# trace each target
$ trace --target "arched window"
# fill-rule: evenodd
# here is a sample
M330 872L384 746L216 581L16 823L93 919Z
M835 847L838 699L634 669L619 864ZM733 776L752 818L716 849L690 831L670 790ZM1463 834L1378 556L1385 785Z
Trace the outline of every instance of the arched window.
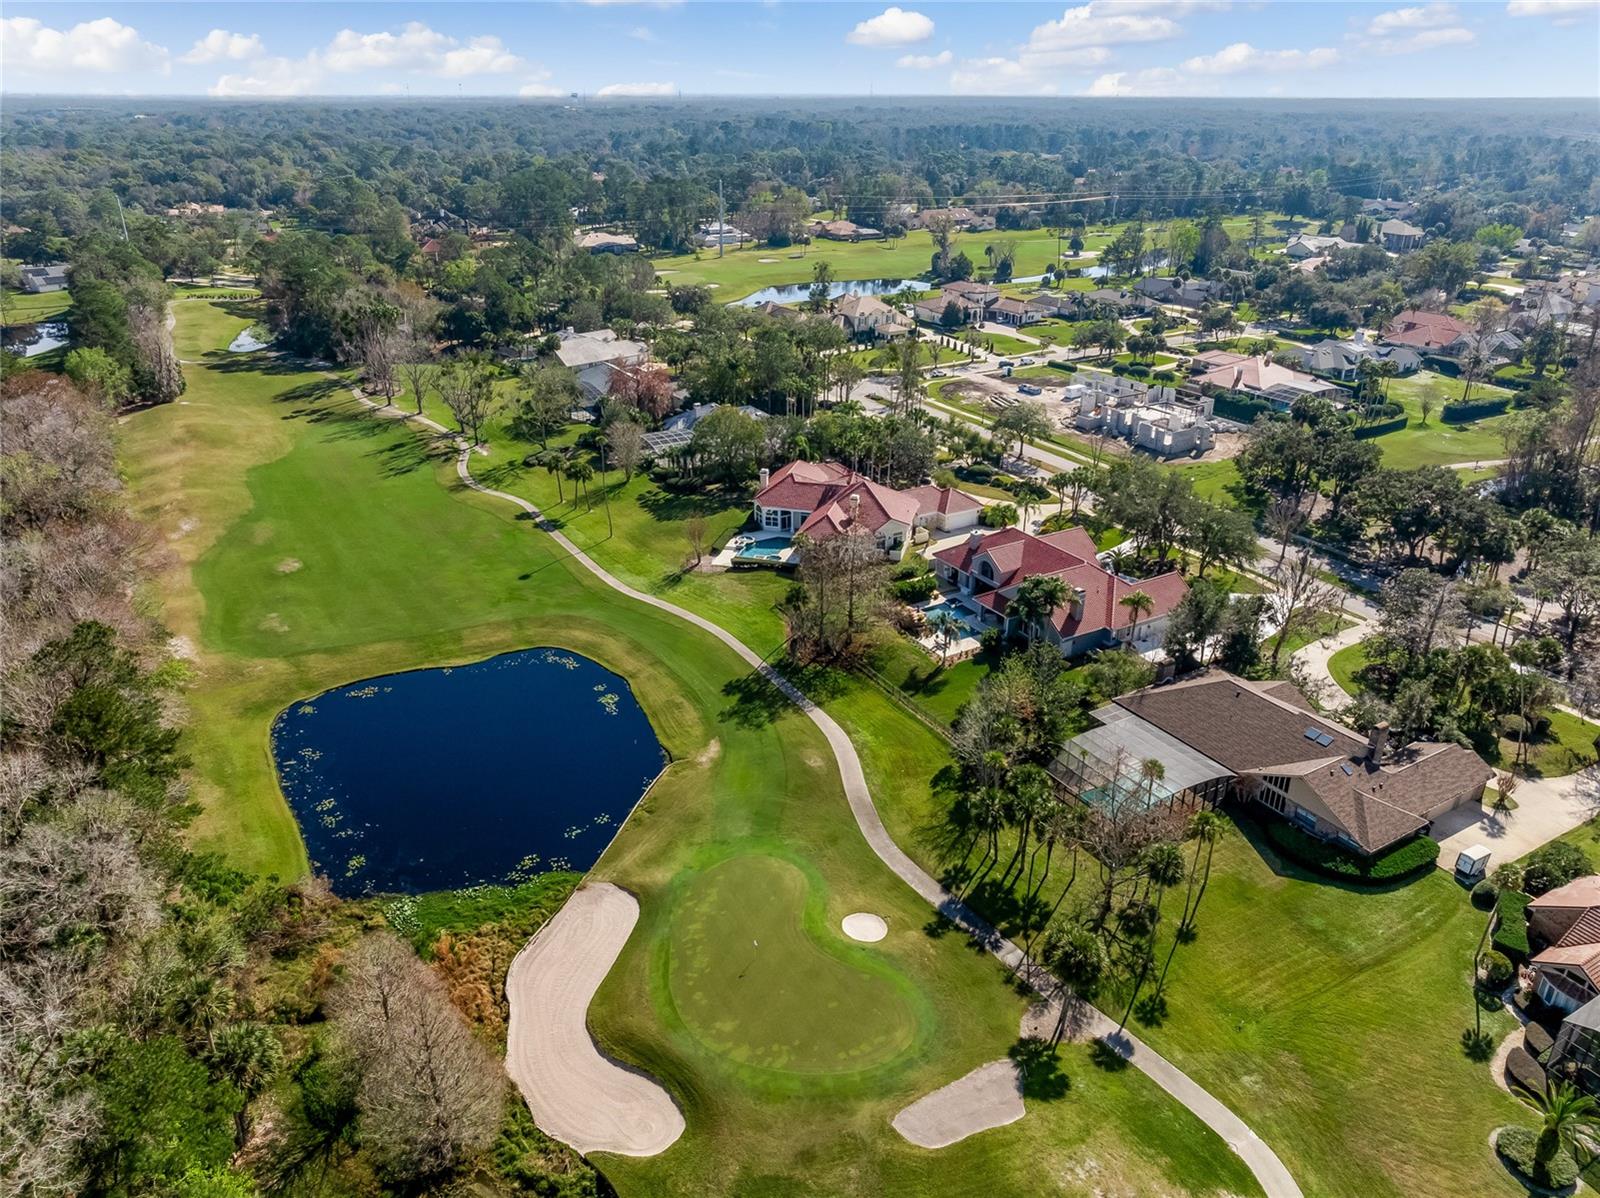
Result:
M994 575L991 562L985 559L981 561L978 566L978 572L980 576L989 581L993 581Z

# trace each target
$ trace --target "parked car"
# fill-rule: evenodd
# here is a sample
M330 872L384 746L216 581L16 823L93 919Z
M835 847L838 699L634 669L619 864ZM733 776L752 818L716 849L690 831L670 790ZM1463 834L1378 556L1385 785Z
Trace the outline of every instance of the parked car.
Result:
M936 369L930 372L930 378L944 378L948 373L941 369Z
M1018 360L1018 365L1025 366L1034 364L1036 360L1032 357L1023 357Z
M1037 385L1026 383L1022 383L1018 385L1019 393L1031 396L1042 395L1042 389Z
M1015 363L1008 359L1000 359L998 364L1001 368L1010 369Z

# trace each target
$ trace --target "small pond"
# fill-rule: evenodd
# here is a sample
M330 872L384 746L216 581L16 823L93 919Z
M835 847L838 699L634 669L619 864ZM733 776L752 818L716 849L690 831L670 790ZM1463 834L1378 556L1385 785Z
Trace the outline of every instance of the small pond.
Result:
M4 350L25 358L47 353L68 344L69 330L67 320L57 320L35 323L0 326L0 345Z
M239 333L228 346L228 351L235 353L247 353L266 348L271 344L270 339L265 340L256 335L255 331L249 327Z
M516 880L550 869L585 870L592 866L667 759L626 681L590 660L563 650L538 648L503 655L468 665L387 675L342 686L284 710L273 724L271 740L281 787L299 822L313 867L344 897L375 893L413 893Z
M889 295L912 290L926 290L934 285L918 279L883 278L873 279L834 281L829 286L829 297L836 298L847 295ZM734 303L738 306L755 306L769 301L784 304L799 302L809 298L811 285L807 282L766 287Z

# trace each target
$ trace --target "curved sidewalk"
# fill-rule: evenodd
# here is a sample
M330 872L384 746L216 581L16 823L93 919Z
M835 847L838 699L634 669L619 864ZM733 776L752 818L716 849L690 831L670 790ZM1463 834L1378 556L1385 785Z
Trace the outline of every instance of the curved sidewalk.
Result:
M458 437L457 473L466 487L512 504L533 517L544 532L601 581L621 594L687 621L719 639L807 715L824 734L834 752L849 805L861 831L878 858L953 924L962 928L1008 968L1022 973L1026 981L1049 976L1017 947L914 862L889 836L871 799L859 756L841 726L740 640L710 620L629 586L610 574L554 526L529 500L479 484L470 471L471 448ZM1116 1034L1115 1023L1095 1009L1086 1030L1099 1037L1219 1135L1248 1165L1268 1198L1303 1198L1302 1191L1274 1152L1241 1119L1189 1077L1126 1030ZM429 418L382 407L358 396L369 408L421 424L445 435L456 435Z

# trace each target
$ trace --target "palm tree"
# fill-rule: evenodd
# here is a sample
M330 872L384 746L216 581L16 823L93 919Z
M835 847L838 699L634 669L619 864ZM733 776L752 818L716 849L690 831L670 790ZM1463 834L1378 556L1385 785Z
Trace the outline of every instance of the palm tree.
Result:
M1069 588L1064 580L1056 576L1039 574L1026 579L1021 585L1009 604L1009 613L1022 621L1029 629L1030 638L1040 635L1044 623L1055 610L1068 602Z
M1029 528L1031 521L1031 510L1049 498L1049 490L1044 486L1034 481L1025 481L1015 485L1012 490L1023 511L1023 526L1025 531Z
M1128 609L1132 620L1129 639L1131 643L1137 643L1139 621L1153 609L1154 601L1151 596L1141 590L1135 590L1119 599L1119 605Z
M1549 1084L1543 1095L1532 1096L1542 1113L1542 1121L1535 1147L1535 1163L1540 1172L1544 1171L1560 1150L1567 1149L1579 1163L1586 1163L1600 1153L1600 1102L1565 1083Z
M586 505L586 510L592 511L592 504L590 500L587 484L595 477L595 469L588 461L580 459L565 463L564 468L566 475L575 485L574 505L577 500L577 492L581 488Z
M1147 807L1153 797L1153 790L1155 785L1163 780L1165 776L1165 766L1160 759L1151 757L1142 761L1140 765L1140 776L1145 785Z
M561 452L556 450L546 450L536 455L533 459L534 464L547 470L558 484L558 503L564 503L564 489L563 485L565 458Z
M1144 855L1142 863L1147 881L1153 892L1149 929L1149 941L1145 948L1133 989L1117 1029L1120 1034L1133 1010L1153 959L1154 942L1159 924L1161 904L1165 890L1182 879L1184 872L1181 850L1174 844L1161 842L1151 845ZM1157 759L1149 759L1141 764L1141 772L1151 783L1164 775L1164 767Z
M947 665L949 648L966 625L950 610L942 608L928 618L927 625L940 648L940 665L942 669Z
M1061 471L1050 476L1047 481L1049 488L1056 493L1058 500L1058 515L1063 514L1067 495L1073 484L1072 473L1068 471Z
M1217 812L1202 808L1191 816L1186 827L1186 837L1195 842L1195 854L1188 871L1188 882L1183 912L1155 990L1157 997L1163 993L1166 979L1179 942L1190 932L1208 881L1215 844L1224 831L1224 822ZM1204 850L1204 873L1196 893L1196 881L1201 875L1202 846Z

